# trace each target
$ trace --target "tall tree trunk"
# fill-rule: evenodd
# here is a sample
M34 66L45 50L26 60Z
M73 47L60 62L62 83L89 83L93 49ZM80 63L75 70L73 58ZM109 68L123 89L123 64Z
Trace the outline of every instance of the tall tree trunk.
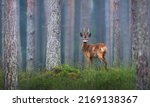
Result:
M130 0L120 0L120 8L121 6L120 13L121 28L120 32L121 30L122 45L122 54L123 52L122 57L122 63L126 66L130 66L132 64L131 61L132 50L131 46L132 46L131 44L132 40L131 42L132 38L131 40L130 24L132 23L130 23L130 19L129 19L131 15L129 14L131 14L130 11Z
M61 63L60 45L61 29L61 0L45 0L45 4L46 16L47 34L47 44L46 48L47 46L46 55L46 69L48 69L49 70L58 65Z
M40 10L39 8L40 16L40 29L39 27L40 31L40 38L41 36L40 40L42 41L41 44L40 50L42 50L40 57L42 58L40 60L41 64L40 62L40 67L41 69L45 68L46 56L46 41L45 43L46 39L46 33L45 18L44 5L44 1L42 1L40 0Z
M114 44L114 63L115 65L119 65L121 58L121 48L122 50L121 43L121 37L120 26L121 28L120 23L120 0L112 0L112 4L113 16L113 30Z
M132 58L133 64L137 64L138 56L138 37L136 29L138 28L136 28L137 26L136 22L137 23L138 22L137 17L138 13L137 15L137 7L138 9L137 4L137 0L131 0L131 18L132 16L131 23L132 23L131 27L132 31L131 29L132 35Z
M26 68L29 72L30 71L34 69L35 53L35 1L33 0L27 0L27 57L26 55L27 59L27 64Z
M113 43L113 4L112 0L105 0L105 10L106 8L105 13L105 15L106 19L105 17L106 25L106 43L108 47L109 52L107 54L107 58L109 62L109 65L113 65L113 58L114 60L113 55L114 57L113 48L114 48Z
M5 0L4 11L5 14L4 19L5 24L4 31L4 48L3 46L4 50L4 63L5 79L5 89L15 89L17 88L18 76L17 78L18 58L18 54L19 50L18 46L19 42L18 38L19 32L19 25L18 27L19 23L18 8L17 9L18 5L18 0L7 0L6 2Z
M35 36L36 34L35 39L35 66L36 70L40 70L41 66L41 53L44 51L41 49L42 39L41 38L45 36L43 35L41 35L41 30L40 28L41 24L40 26L41 22L40 18L42 13L39 11L41 11L40 7L41 3L42 2L44 1L38 0L33 1L35 2L35 23L36 21L35 26Z
M148 0L133 0L131 1L132 9L132 30L133 48L133 56L136 63L137 77L137 89L148 89L148 70L149 72L148 65L148 53L149 49L148 45L149 41L148 36L149 31L148 28Z
M80 20L80 12L81 4L80 6L81 0L75 0L75 28L74 32L75 30L74 34L75 32L74 41L75 41L74 44L74 50L75 54L74 55L74 59L75 65L79 67L81 64L81 59L78 57L81 56L81 47L80 49L81 45L80 42L81 38L79 34L80 32L80 23L81 25Z
M75 37L74 33L75 21L74 22L75 18L75 0L66 0L66 5L65 9L66 7L66 11L65 15L66 13L65 22L65 51L64 55L65 53L65 58L64 62L68 64L72 64L73 66L74 62L74 35Z
M21 71L23 67L22 58L22 53L21 49L22 49L21 45L21 41L20 30L20 22L19 20L16 26L17 32L18 32L17 35L17 41L18 39L17 44L18 49L17 52L18 55L17 60L17 66L18 70L20 70ZM17 7L16 6L17 14L16 12L17 15L17 20L21 19L20 18L20 12L19 14L20 6L20 0L17 0L17 5L16 3Z

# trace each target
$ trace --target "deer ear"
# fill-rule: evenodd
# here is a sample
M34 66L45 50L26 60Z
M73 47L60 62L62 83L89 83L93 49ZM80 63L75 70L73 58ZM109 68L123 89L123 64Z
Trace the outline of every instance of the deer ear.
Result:
M91 37L91 33L90 32L89 37Z
M80 34L81 38L83 36L81 32Z

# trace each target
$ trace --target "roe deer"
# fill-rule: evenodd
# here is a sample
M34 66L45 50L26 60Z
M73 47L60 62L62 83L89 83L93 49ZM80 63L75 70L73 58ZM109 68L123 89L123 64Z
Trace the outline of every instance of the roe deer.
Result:
M89 28L86 32L84 28L80 34L80 35L82 38L82 43L83 41L82 46L82 51L83 51L87 61L91 64L92 63L92 59L94 58L98 58L101 62L102 59L105 65L105 69L107 69L107 60L106 59L107 47L104 43L90 44L88 42L89 37L91 37L91 33L89 32Z

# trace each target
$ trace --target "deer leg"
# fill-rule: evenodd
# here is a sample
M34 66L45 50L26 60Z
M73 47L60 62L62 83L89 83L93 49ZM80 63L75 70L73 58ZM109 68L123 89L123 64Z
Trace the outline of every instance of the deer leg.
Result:
M105 52L104 54L100 53L98 54L98 58L101 62L102 59L105 65L105 69L107 70L107 65L106 56Z
M106 57L106 53L104 53L103 56L103 61L105 65L105 69L107 69L107 62Z
M101 63L102 57L102 55L100 54L98 54L98 58Z
M85 53L85 56L88 63L91 64L90 55L89 53Z
M87 57L86 58L86 59L89 65L90 64L92 63L92 62L91 58Z
M87 53L85 54L88 65L89 67L92 63L92 58L91 58L89 53Z

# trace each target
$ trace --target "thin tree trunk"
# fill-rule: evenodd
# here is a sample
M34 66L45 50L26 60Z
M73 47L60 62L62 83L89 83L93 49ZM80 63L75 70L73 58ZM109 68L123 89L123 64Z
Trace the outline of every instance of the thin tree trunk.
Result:
M131 55L132 50L131 45L132 47L131 42L132 38L131 40L130 26L131 22L130 24L130 19L128 18L132 18L130 16L131 12L130 14L130 7L129 3L130 5L130 0L120 0L120 8L121 6L120 13L121 28L120 32L121 30L122 45L122 54L123 52L122 57L122 63L126 66L130 66L132 64L131 61L131 57L132 53Z
M120 29L121 31L120 26L121 28L120 23L120 0L112 0L112 2L113 8L112 6L113 12L113 29L114 43L114 63L115 65L119 65L121 60L121 48L122 50L121 43L121 34Z
M40 3L38 3L42 0L35 0L35 36L36 34L35 39L35 66L36 70L39 70L40 68L40 54L42 50L40 48L41 40L39 39L40 37L40 29L39 28L40 24L40 20L38 19L40 19L39 15L40 15L39 7Z
M17 78L18 58L18 44L19 40L18 39L19 31L18 27L19 23L18 10L18 0L7 0L6 2L5 0L4 13L5 13L4 20L5 25L4 30L4 40L3 38L4 42L4 63L5 79L5 89L17 89L18 77Z
M74 44L74 52L75 50L74 59L75 65L79 67L81 65L81 61L79 57L80 55L81 57L80 53L81 55L81 47L80 49L81 45L80 42L81 38L79 34L80 30L80 23L81 25L80 20L80 12L81 4L80 6L81 0L75 0L75 6L76 4L75 9L75 30L74 34L75 32L74 41L75 41Z
M60 64L61 62L60 44L61 30L61 0L45 0L45 4L46 16L47 34L47 40L46 61L46 69L50 70L51 69L56 66Z
M35 54L35 1L33 0L27 0L27 64L26 68L28 71L32 71L34 68Z
M113 45L114 41L113 37L114 39L113 30L113 22L114 24L113 19L114 16L113 11L113 0L109 0L108 2L109 10L108 9L109 15L109 33L108 40L109 38L108 42L106 38L106 41L108 46L108 50L109 50L108 56L111 56L107 58L111 59L110 60L110 65L113 65L114 58L114 54L113 50L114 46Z
M64 62L68 64L72 64L73 66L74 62L74 35L75 37L74 33L75 21L74 22L75 18L75 0L66 0L66 8L65 6L66 10L66 14L65 23L66 21L65 26L66 24L65 29L65 54L64 52L65 56L65 60Z

